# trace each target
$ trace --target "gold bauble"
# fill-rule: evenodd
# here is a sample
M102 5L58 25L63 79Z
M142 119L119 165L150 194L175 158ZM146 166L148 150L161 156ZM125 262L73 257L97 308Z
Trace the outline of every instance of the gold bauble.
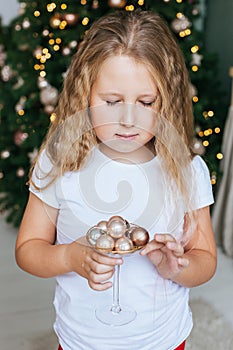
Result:
M115 239L119 238L123 236L126 230L126 223L124 219L120 216L112 216L109 220L107 224L107 231L109 235Z
M134 247L132 241L126 237L122 237L118 239L115 243L115 250L118 252L124 252L131 251Z

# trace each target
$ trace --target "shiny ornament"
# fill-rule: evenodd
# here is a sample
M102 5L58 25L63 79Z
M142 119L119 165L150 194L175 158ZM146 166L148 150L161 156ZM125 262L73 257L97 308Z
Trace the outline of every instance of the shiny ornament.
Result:
M120 216L113 216L108 220L107 227L107 231L110 236L116 239L122 237L124 234L126 230L126 223L124 219Z
M103 231L99 228L97 226L93 226L95 227L90 228L87 233L86 236L87 241L93 246L95 246L98 238L103 235Z
M99 1L97 0L93 0L92 7L94 9L98 9L99 7Z
M25 2L21 2L19 6L19 14L21 15L25 13L25 11L27 4Z
M24 29L28 29L31 25L31 24L28 18L25 18L22 24L22 26Z
M55 15L51 17L50 22L50 26L53 28L58 28L61 23L61 15L59 14L53 14Z
M49 35L49 30L48 29L44 29L42 33L43 36L45 37Z
M117 240L115 243L115 250L118 252L124 252L131 251L134 247L133 243L129 238L125 237L122 237L118 239Z
M174 32L179 33L181 31L183 31L189 28L190 28L191 24L191 23L188 19L188 18L183 15L181 15L181 17L174 19L171 24L171 28L172 28Z
M2 159L6 159L10 157L10 151L8 150L3 150L1 153L1 157Z
M15 110L17 113L21 110L24 109L24 108L27 98L24 96L23 95L15 106Z
M30 159L30 163L31 165L37 156L38 154L38 149L36 148L34 148L32 152L30 152L27 154L29 159Z
M192 54L192 59L190 63L192 65L202 66L201 65L201 60L203 59L203 55L197 54L199 53L196 53Z
M2 45L0 45L0 67L3 67L5 63L6 58L6 54L4 50L4 46Z
M100 229L106 232L107 232L107 221L103 220L99 222L99 224L98 222L96 226Z
M65 56L66 56L70 55L71 51L72 50L68 47L64 47L62 50L62 54Z
M115 245L114 239L110 236L106 234L103 234L97 239L95 247L98 249L103 250L107 252L111 252L114 248L114 243Z
M146 245L149 241L149 234L146 229L145 229L141 227L137 227L133 229L131 233L132 239L133 242L135 246L142 246Z
M22 145L22 144L28 137L28 133L23 132L19 130L15 132L14 137L14 143L18 146Z
M23 177L25 175L25 171L21 166L16 172L17 177Z
M51 115L52 114L54 110L54 106L50 105L46 105L44 108L44 111L49 115Z
M195 154L202 155L205 153L205 147L203 145L202 141L196 138L195 137L193 144L193 150Z
M37 82L38 87L41 89L42 89L49 86L49 85L48 81L44 78L40 76L39 75Z
M66 21L69 26L75 25L78 21L79 19L79 15L76 13L67 13L63 15L62 14L62 19Z
M42 51L44 49L40 46L38 46L33 52L34 57L38 58L39 60L42 55Z
M198 7L194 7L192 11L192 14L195 16L199 14L199 10Z
M189 94L191 98L192 99L195 95L196 97L198 93L196 87L192 84L190 82L189 87Z
M22 28L20 24L16 24L15 29L16 31L20 31Z
M6 65L2 68L1 73L1 77L4 82L8 82L13 76L13 71L12 71L10 66Z
M108 3L109 6L113 8L123 8L126 4L126 0L109 0Z
M20 77L19 76L17 82L13 85L13 89L16 90L23 86L24 84L24 80Z
M73 40L69 43L69 47L72 49L76 48L78 44L79 43L75 40Z
M45 105L52 105L52 106L56 105L56 104L58 100L58 90L50 85L48 85L48 86L41 90L40 94L40 98L41 102Z

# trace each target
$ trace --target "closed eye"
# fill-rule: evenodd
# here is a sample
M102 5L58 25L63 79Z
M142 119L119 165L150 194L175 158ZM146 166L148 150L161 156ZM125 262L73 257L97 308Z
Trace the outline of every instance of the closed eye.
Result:
M113 106L122 101L118 100L115 100L117 101L106 101L107 105L109 106Z
M140 101L139 102L145 107L152 107L154 105L155 101L156 100L154 100L150 102Z

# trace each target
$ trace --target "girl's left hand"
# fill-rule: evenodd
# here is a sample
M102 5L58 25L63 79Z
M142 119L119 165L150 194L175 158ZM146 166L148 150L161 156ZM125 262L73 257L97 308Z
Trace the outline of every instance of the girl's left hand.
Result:
M176 241L172 235L168 234L155 234L154 239L148 243L144 249L139 253L144 256L146 255L152 263L157 269L158 272L163 278L172 280L185 268L189 265L189 260L183 257L184 253L184 249L182 245Z

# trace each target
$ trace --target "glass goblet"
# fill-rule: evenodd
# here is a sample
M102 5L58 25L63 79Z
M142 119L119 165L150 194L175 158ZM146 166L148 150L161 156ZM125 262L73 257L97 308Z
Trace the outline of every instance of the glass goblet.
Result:
M113 287L112 304L108 305L102 306L96 309L95 314L97 319L103 323L108 325L115 326L119 326L127 324L131 322L136 318L137 314L134 309L120 303L120 265L116 265L114 274L113 279ZM118 257L127 258L132 254L133 254L140 249L136 248L124 253L112 253L107 254L114 257ZM97 248L96 251L100 251Z

